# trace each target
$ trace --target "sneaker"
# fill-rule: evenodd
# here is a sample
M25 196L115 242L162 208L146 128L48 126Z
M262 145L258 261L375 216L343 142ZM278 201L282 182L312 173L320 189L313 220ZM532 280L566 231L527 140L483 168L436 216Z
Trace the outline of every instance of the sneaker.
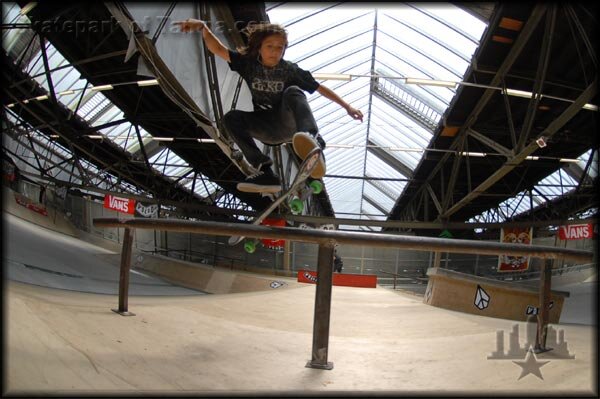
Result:
M293 137L292 143L295 152L301 160L304 160L313 149L318 147L324 150L325 142L318 133L316 137L306 132L298 132ZM326 167L324 155L321 155L320 159L316 166L311 174L311 178L317 179L322 178L326 172Z
M275 175L273 173L270 167L266 167L257 173L246 178L245 181L237 184L237 189L242 192L263 193L275 193L281 191L282 187L279 178Z

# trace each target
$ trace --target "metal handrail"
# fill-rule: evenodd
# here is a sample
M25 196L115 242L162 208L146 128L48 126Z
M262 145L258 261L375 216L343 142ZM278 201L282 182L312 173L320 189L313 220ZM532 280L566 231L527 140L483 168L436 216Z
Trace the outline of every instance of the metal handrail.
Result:
M354 245L362 244L377 247L388 247L425 251L441 251L445 252L498 255L527 255L539 258L566 259L583 262L591 262L594 256L592 251L536 245L519 244L496 242L484 242L469 240L383 234L385 233L319 230L306 230L289 227L273 227L235 223L148 218L140 219L96 218L92 221L95 227L137 228L230 236L243 236L253 238L280 239L331 245L336 243Z

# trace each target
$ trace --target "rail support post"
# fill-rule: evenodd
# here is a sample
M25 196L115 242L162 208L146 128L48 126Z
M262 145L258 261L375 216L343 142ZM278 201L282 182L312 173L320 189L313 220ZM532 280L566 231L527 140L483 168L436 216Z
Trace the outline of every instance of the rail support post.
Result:
M128 311L128 300L129 278L132 253L133 235L133 230L130 228L124 228L124 237L121 256L119 287L119 305L118 309L110 309L114 312L124 316L135 316L135 314Z
M553 348L546 348L547 329L548 325L550 304L551 293L552 259L547 258L544 263L541 273L540 278L539 307L536 340L534 351L534 353L542 353L550 350Z
M319 244L318 254L317 277L313 334L312 358L305 367L329 370L333 369L333 363L327 361L328 356L329 333L333 272L334 242L329 242L325 244Z

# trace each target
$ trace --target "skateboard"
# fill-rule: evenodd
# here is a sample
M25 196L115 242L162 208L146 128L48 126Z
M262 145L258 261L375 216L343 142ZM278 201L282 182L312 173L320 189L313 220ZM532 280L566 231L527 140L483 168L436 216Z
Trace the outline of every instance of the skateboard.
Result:
M322 188L321 181L315 180L307 185L306 182L322 155L322 149L316 148L310 152L301 165L295 178L289 188L274 200L272 204L253 220L252 225L258 225L286 200L292 197L288 205L293 214L302 213L304 201L313 193L317 194L321 192ZM233 236L228 239L228 244L232 246L236 245L245 239L245 236ZM245 249L248 252L254 252L258 239L246 242Z

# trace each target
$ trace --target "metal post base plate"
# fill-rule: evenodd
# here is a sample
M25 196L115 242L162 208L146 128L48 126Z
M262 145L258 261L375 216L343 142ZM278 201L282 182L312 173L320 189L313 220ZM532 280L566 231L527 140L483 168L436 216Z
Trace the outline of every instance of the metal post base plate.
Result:
M133 313L126 311L121 311L117 309L110 309L114 312L119 314L123 316L135 316L135 313Z
M552 350L553 350L553 348L535 347L536 348L532 348L531 351L536 354L541 353L548 352Z
M327 362L327 364L325 365L320 364L312 363L312 361L308 361L305 367L309 368L313 368L327 370L332 370L333 368L333 362Z

